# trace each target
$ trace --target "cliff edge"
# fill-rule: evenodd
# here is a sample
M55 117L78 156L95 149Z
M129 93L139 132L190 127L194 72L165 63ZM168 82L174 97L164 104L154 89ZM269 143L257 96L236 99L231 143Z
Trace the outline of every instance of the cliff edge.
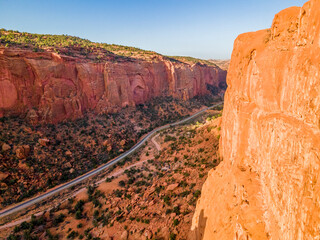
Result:
M235 42L227 79L228 87L225 96L221 138L221 154L224 160L215 170L211 170L202 191L193 220L193 227L198 239L315 239L319 238L320 218L320 174L319 170L320 146L320 6L320 0L310 0L302 8L293 7L280 12L274 18L271 29L240 35Z
M80 117L87 111L92 111L96 113L106 113L115 112L126 106L133 106L149 101L152 97L169 96L186 100L197 96L211 93L215 95L223 94L226 87L226 72L214 64L208 65L205 60L201 60L188 63L154 53L128 47L93 43L83 39L61 35L44 35L14 32L0 29L0 117L25 114L30 120L56 123L67 119L74 119Z

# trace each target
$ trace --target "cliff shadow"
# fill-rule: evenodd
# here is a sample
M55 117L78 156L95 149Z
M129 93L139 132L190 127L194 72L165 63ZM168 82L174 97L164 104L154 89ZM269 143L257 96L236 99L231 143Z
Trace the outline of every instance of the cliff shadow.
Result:
M192 231L191 232L190 237L187 239L192 240L202 240L204 236L204 232L206 227L207 222L207 218L204 215L204 210L202 209L199 216L198 222L198 226Z

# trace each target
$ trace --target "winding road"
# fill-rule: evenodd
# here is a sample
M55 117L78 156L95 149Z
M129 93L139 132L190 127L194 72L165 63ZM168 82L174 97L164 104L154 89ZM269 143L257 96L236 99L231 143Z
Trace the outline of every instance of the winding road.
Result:
M35 197L20 203L16 205L0 211L0 218L4 217L22 210L35 204L40 202L45 199L77 184L99 173L123 159L131 154L141 147L148 139L156 133L163 130L188 122L190 120L195 118L203 113L208 110L223 104L223 102L221 102L206 108L186 118L176 122L159 127L150 132L137 143L131 149L117 157L111 161L87 173L57 187L52 189L47 192Z

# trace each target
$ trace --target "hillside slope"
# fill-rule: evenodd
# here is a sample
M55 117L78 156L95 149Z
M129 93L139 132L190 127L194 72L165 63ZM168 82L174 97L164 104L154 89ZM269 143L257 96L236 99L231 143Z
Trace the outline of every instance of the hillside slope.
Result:
M222 69L227 71L229 67L230 63L230 59L228 60L219 60L209 59L208 61L218 66Z
M320 110L320 0L310 0L302 8L293 7L280 12L275 16L271 29L240 35L235 42L227 80L228 88L226 92L221 135L221 152L225 160L215 171L211 170L208 179L204 185L193 221L193 229L196 229L199 239L315 239L319 236L320 189L319 172L320 134L319 128Z
M196 96L211 93L217 95L224 92L226 85L225 81L226 72L215 65L206 61L202 61L190 63L167 57L156 53L128 47L94 43L87 40L67 36L51 35L40 35L0 30L0 117L24 113L33 121L58 122L67 119L72 119L82 116L85 111L92 111L99 113L106 113L115 112L126 106L133 106L147 101L154 97L163 96L172 96L176 98L187 100Z

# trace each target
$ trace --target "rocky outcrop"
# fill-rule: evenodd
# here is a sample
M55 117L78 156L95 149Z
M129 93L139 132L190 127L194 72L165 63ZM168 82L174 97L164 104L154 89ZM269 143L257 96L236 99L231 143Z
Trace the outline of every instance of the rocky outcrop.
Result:
M199 239L315 239L319 238L320 205L320 102L320 0L308 1L302 8L295 7L284 10L275 16L271 29L240 35L235 42L227 80L228 86L225 97L221 138L221 151L224 161L216 170L211 170L202 192L193 221L193 227Z
M224 91L226 72L217 67L198 64L191 65L176 61L172 61L167 58L160 56L155 57L153 61L138 59L111 60L100 63L87 60L48 52L34 52L17 48L0 48L0 116L15 114L27 113L27 117L33 122L40 121L57 122L67 119L79 118L86 111L94 111L98 113L114 112L127 105L131 106L148 101L153 97L168 95L183 99L188 99L198 95L202 95L214 90L216 94Z
M19 146L16 150L16 155L18 159L24 159L28 157L31 150L30 146L28 145L22 145L24 146Z

